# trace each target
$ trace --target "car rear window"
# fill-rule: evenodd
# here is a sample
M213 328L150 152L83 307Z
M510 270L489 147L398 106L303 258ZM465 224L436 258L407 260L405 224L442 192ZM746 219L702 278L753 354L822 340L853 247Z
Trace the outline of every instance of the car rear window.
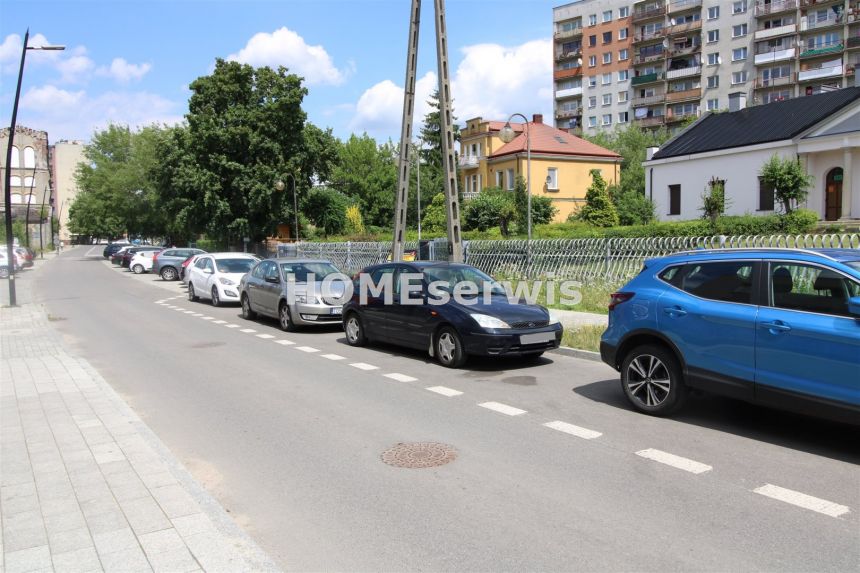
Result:
M712 262L700 262L671 267L660 274L660 278L677 288L701 298L726 302L751 303L753 294L753 261L714 261Z

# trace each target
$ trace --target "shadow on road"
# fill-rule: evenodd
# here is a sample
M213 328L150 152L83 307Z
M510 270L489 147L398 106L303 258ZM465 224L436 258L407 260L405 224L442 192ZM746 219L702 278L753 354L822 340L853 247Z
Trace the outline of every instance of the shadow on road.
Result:
M698 426L784 447L855 464L860 464L860 451L857 446L860 441L860 428L784 411L776 410L745 402L707 394L693 393L682 410L671 417L675 421ZM593 401L629 411L634 411L623 394L619 382L616 378L573 388L573 392Z

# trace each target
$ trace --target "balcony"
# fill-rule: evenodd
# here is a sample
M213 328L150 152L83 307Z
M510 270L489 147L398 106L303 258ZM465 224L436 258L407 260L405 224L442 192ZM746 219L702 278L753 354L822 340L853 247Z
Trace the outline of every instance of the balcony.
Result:
M756 3L755 12L756 17L760 17L790 11L796 11L798 3L797 0L789 0L775 1L766 3L760 0Z
M685 120L689 118L695 118L699 117L699 111L697 110L676 114L672 113L670 109L666 116L666 123L677 122Z
M841 26L844 21L844 17L841 15L837 15L829 12L828 15L824 20L810 21L809 22L808 17L802 17L801 22L800 31L803 32L835 26Z
M665 97L667 103L676 103L682 101L686 101L694 99L701 99L701 89L699 88L688 90L668 93Z
M845 49L841 42L834 44L824 44L820 47L805 50L800 53L800 59L822 56L841 52Z
M695 66L673 70L666 72L666 79L670 80L675 79L692 76L699 75L701 74L701 65L697 65Z
M570 30L560 31L555 32L554 36L554 40L562 40L575 37L582 35L582 27L580 26L574 28Z
M829 4L839 3L841 4L843 0L801 0L800 3L801 8L808 8L822 6Z
M654 116L648 117L635 119L636 123L641 127L653 127L660 126L665 124L665 116Z
M697 21L688 22L675 25L668 28L667 35L673 35L690 32L691 31L700 30L702 26L701 20L695 20Z
M666 14L666 6L662 2L655 6L653 5L643 9L634 8L632 16L632 22L636 23L636 22L661 16Z
M675 0L677 1L670 2L668 6L668 14L695 8L702 6L702 0Z
M652 105L657 104L664 102L666 98L666 94L655 94L655 95L643 97L633 97L632 103L634 107L640 107Z
M760 89L791 85L794 83L791 76L772 78L765 78L761 76L755 78L755 89Z
M568 78L580 76L581 74L581 67L575 67L567 69L559 70L555 70L553 76L554 80L560 80Z
M856 35L852 35L847 38L847 43L846 48L850 50L860 48L860 32Z
M461 155L458 159L458 165L463 168L476 168L479 164L482 157L474 155Z
M666 54L665 50L655 54L650 54L646 55L636 54L634 57L634 65L643 64L651 62L660 61L666 58Z
M666 33L666 28L660 28L660 29L649 32L642 33L638 32L634 34L634 43L643 42L651 40L660 39L664 37Z
M564 98L577 96L581 96L583 92L582 86L558 90L556 92L556 98Z
M701 51L701 44L697 44L687 47L678 48L674 48L670 49L669 53L671 57L677 57L692 54Z
M828 66L809 69L798 72L798 82L810 81L818 79L843 75L843 64L832 66Z
M756 41L786 35L795 34L797 30L797 24L790 24L773 28L764 28L755 30L754 38Z
M581 116L582 112L582 108L580 107L570 109L557 109L555 113L556 118L560 119L564 119Z
M787 60L794 58L797 49L793 48L774 50L756 54L754 60L755 65L762 65Z
M557 53L555 59L558 62L564 61L580 57L582 53L580 48L576 50L561 52Z
M573 127L567 128L567 132L572 135L579 137L581 137L583 133L581 126L575 126L577 127Z
M636 76L631 79L631 85L635 86L664 80L665 76L664 72L654 72L654 73L639 75L641 76Z

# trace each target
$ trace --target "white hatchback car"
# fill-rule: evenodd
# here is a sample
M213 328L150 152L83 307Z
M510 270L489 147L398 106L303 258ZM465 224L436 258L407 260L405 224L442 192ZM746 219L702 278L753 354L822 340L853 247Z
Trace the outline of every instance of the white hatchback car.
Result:
M188 280L188 300L195 301L199 298L205 298L210 300L213 306L218 306L227 302L240 302L238 286L243 275L247 273L260 259L253 255L241 253L211 253L200 255L194 263L189 265L185 272Z
M152 271L153 261L153 255L160 251L149 250L147 251L140 251L134 254L129 264L129 269L136 274L140 274Z

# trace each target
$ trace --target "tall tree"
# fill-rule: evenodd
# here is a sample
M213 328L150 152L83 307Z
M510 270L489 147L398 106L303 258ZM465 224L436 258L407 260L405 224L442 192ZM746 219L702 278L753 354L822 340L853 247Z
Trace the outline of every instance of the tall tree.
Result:
M775 154L763 165L760 174L763 182L774 190L775 198L781 203L786 214L791 212L807 198L809 188L813 182L813 178L806 171L799 159L782 158Z
M330 183L332 188L357 201L365 222L371 225L383 227L391 227L393 218L395 194L397 183L397 153L395 148L390 142L382 145L377 145L376 141L365 133L361 136L353 135L340 145L337 164L332 167Z
M611 200L607 189L607 185L601 174L600 169L593 169L589 171L592 178L592 183L589 187L586 193L586 204L578 211L577 218L598 227L609 227L618 225L619 221L615 207Z

